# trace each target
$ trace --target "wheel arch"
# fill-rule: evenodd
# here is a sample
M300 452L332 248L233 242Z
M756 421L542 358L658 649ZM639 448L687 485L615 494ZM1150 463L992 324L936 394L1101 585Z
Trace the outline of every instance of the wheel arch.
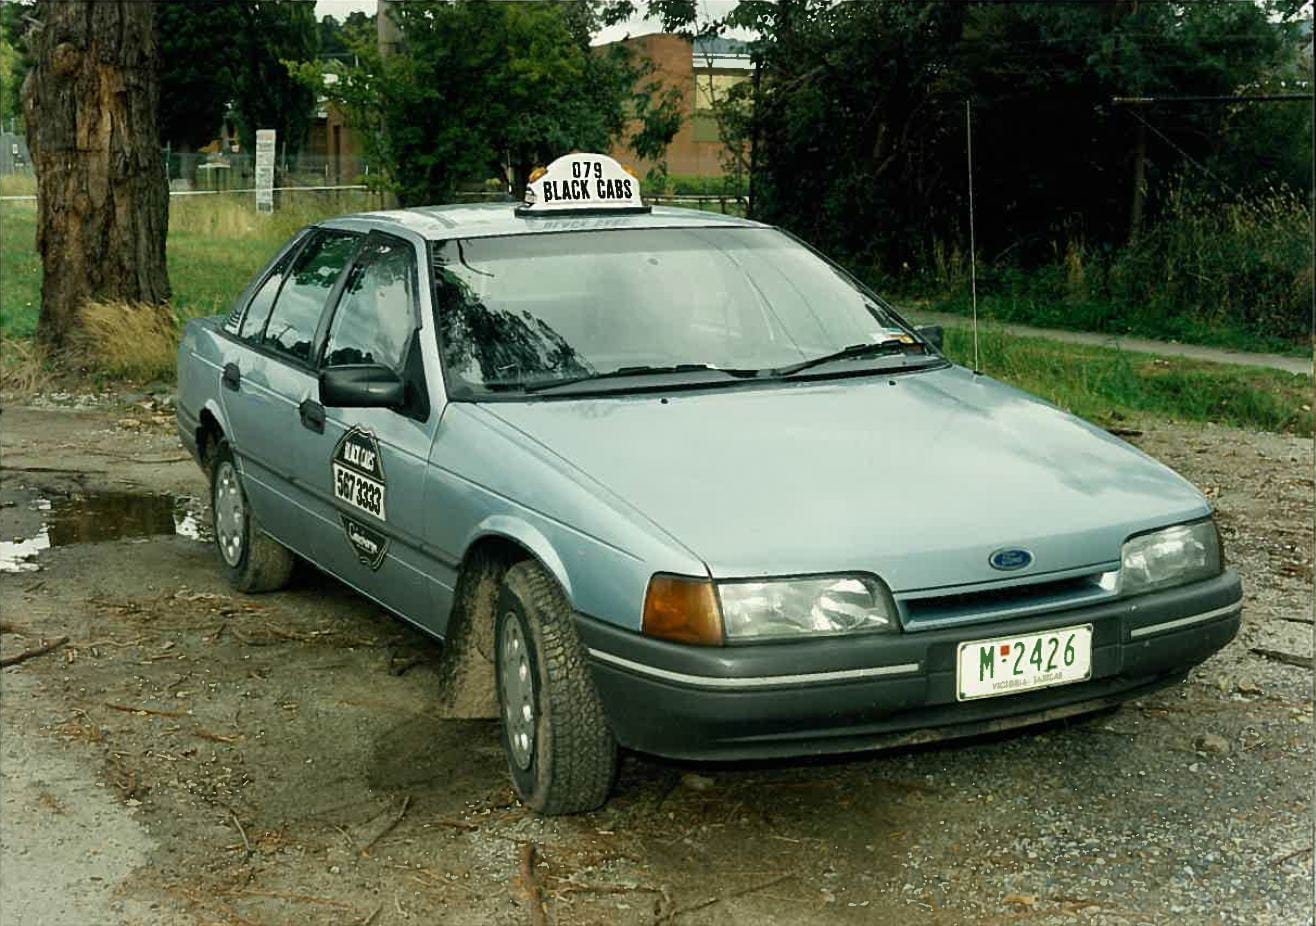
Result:
M203 466L208 465L213 448L222 440L228 438L228 432L222 411L214 400L207 400L199 413L196 431L196 441L197 455Z
M497 602L503 576L512 565L529 560L538 563L559 585L570 602L570 588L562 562L544 536L527 524L505 517L490 517L475 530L467 544L459 567L453 605L445 630L445 644L439 667L439 701L442 717L468 719L497 719L498 712L494 670L494 632Z

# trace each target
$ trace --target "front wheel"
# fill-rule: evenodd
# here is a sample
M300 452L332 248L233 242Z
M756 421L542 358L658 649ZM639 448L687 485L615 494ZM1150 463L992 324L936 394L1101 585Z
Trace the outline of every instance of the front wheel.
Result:
M294 563L293 554L262 531L250 507L229 443L222 439L215 449L210 462L212 515L215 542L230 585L241 592L259 592L277 590L288 582Z
M617 749L575 629L572 611L561 588L536 562L526 561L508 569L501 585L496 625L495 663L503 742L516 792L525 805L548 816L595 810L606 801L616 770Z

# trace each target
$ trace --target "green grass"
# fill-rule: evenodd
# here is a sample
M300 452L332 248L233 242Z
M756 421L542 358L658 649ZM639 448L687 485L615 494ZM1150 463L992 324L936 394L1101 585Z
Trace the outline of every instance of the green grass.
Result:
M167 254L174 309L182 319L224 313L249 280L300 227L331 216L379 207L371 193L289 193L282 209L269 217L255 214L251 195L176 197L172 200ZM0 333L7 337L29 338L35 330L39 310L41 269L35 249L36 204L28 202L0 202L0 323Z
M40 301L41 264L35 249L35 204L27 202L0 202L0 333L8 337L30 338L35 329Z
M981 363L984 372L1103 426L1126 425L1147 415L1191 422L1207 422L1312 436L1312 378L1266 369L1151 356L1110 349L1011 336L990 325L979 332ZM947 327L945 352L958 363L972 362L972 336L969 328Z
M1209 321L1188 317L1129 312L1109 302L1091 301L1078 302L1034 297L1026 293L980 293L978 309L980 319L1064 330L1091 331L1255 352L1299 356L1309 355L1312 347L1294 340L1258 333L1228 319ZM970 316L972 311L968 293L959 292L931 299L892 299L899 305L920 305L932 311Z

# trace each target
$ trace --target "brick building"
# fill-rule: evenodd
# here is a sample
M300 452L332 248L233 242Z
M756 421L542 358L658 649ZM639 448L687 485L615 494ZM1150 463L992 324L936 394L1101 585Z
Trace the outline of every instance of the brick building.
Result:
M657 33L627 39L619 42L635 54L652 62L657 76L668 86L682 90L682 124L667 151L667 165L670 175L719 176L724 173L723 157L724 149L712 110L713 101L721 99L729 87L752 76L753 65L745 44L729 39L701 40L695 43L678 35ZM610 153L620 161L635 165L643 175L653 164L639 159L625 145L619 145Z

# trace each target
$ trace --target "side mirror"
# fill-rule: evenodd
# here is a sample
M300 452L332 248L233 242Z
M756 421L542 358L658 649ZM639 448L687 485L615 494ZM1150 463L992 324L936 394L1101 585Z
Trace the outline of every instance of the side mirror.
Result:
M388 367L377 364L352 364L326 368L321 372L319 380L320 401L327 407L374 407L401 408L406 402L406 387L398 374Z
M944 331L942 325L927 325L917 327L918 334L933 345L939 352L943 347Z

